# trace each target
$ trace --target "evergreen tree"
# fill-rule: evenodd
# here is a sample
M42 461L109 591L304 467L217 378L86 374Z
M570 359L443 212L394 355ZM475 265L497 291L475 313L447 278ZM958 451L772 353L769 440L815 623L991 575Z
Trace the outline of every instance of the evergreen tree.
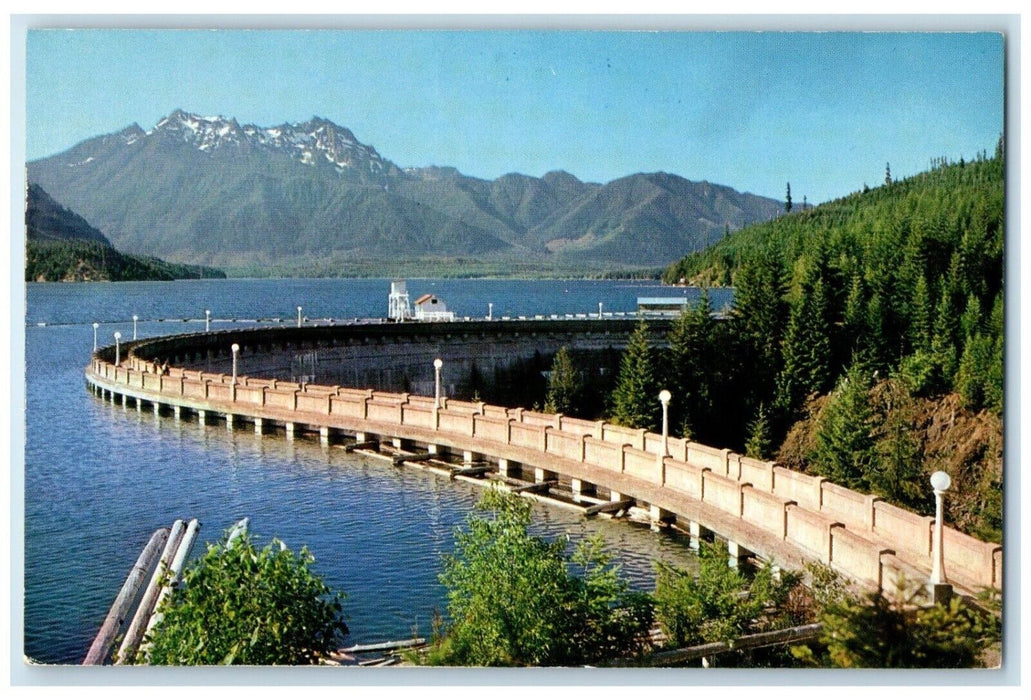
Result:
M549 375L545 409L549 413L577 414L579 397L582 387L580 375L573 362L572 357L567 347L563 345L554 356Z
M642 320L630 337L627 347L622 356L619 375L612 396L612 420L615 424L630 427L657 430L661 419L661 407L657 398L659 389L655 378L652 351L649 341L647 324Z
M867 489L867 476L874 458L873 417L869 398L870 378L865 368L858 363L854 363L840 381L820 415L815 440L815 448L810 456L811 463L816 472L845 487L861 490Z
M830 376L830 326L827 316L827 306L822 277L811 278L811 273L807 273L801 287L800 295L793 306L783 342L783 368L778 380L778 407L787 414L794 413L810 393L822 391Z
M743 351L742 366L749 368L748 392L751 406L770 401L774 398L776 378L780 371L782 362L781 346L788 309L784 296L786 291L783 266L779 257L766 250L743 264L735 279L735 288L733 318L733 331Z
M789 214L792 210L792 201L790 183L788 181L787 186L785 205L785 212Z
M892 185L893 181L891 176L890 163L886 163L885 181L885 185L888 186Z
M755 417L749 426L749 436L745 446L745 454L749 457L761 460L767 460L771 458L773 453L773 442L771 436L771 428L765 405L760 403Z
M666 378L677 400L672 407L670 418L672 424L686 427L690 434L703 441L709 438L708 425L716 418L713 414L713 386L714 376L713 365L716 322L712 319L708 291L703 289L698 304L693 308L682 313L674 322L669 335L668 364Z
M869 353L870 349L867 341L869 337L866 303L866 295L861 272L857 271L852 275L849 292L846 298L844 310L841 337L842 346L840 350L842 354L846 353L851 356L857 353Z
M939 370L941 380L944 385L951 386L957 367L958 355L957 350L958 318L953 301L953 295L947 286L943 285L941 296L935 310L935 318L931 349L934 361Z
M979 333L967 339L956 375L955 389L960 395L964 406L975 412L989 407L989 397L1001 401L1001 388L990 387L993 361L996 353L992 337Z
M960 320L960 325L959 327L962 337L968 338L980 332L981 328L982 318L981 305L979 300L974 294L970 294L967 299L966 306Z
M928 503L925 480L921 466L924 458L923 447L915 435L916 431L913 400L902 383L892 379L884 386L884 418L877 437L876 450L877 457L868 473L868 482L873 492L896 504L919 511L925 510Z
M933 312L926 278L921 274L916 279L912 301L910 307L911 311L910 330L910 343L912 348L930 354L933 334Z

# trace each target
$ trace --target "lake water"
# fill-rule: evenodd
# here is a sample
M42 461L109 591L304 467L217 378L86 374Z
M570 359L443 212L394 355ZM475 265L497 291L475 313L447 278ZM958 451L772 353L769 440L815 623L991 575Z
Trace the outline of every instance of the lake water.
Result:
M28 284L27 289L26 348L25 554L24 653L40 663L79 664L124 580L152 532L178 518L198 518L203 525L194 556L240 517L251 517L251 530L260 541L276 536L296 550L306 544L316 557L315 569L332 588L346 592L345 613L351 632L348 642L363 643L429 633L434 610L446 611L445 593L437 581L442 553L452 551L454 529L461 525L481 491L478 487L413 469L402 469L303 439L291 442L278 435L257 436L245 428L230 433L220 424L204 426L101 401L86 390L83 375L93 345L94 321L101 345L111 344L116 330L131 339L134 313L140 338L203 330L204 309L212 310L213 330L254 324L256 318L295 324L297 305L309 319L385 317L390 281L373 280L210 280L138 283ZM429 292L439 295L458 316L486 316L489 301L495 317L543 314L596 313L601 301L605 312L633 312L638 297L697 295L695 290L660 288L657 284L616 281L408 280L411 298ZM658 558L687 566L692 560L684 540L613 520L587 520L566 509L536 505L534 530L549 537L600 533L636 588L648 590L654 583L652 561ZM720 309L729 299L729 292L714 291L713 306Z

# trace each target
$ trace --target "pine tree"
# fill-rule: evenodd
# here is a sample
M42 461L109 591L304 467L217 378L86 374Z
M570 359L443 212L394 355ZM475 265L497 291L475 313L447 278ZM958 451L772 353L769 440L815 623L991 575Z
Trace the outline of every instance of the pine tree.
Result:
M781 410L791 414L799 408L808 394L822 391L830 377L830 326L827 316L827 306L822 277L804 279L801 288L801 294L792 309L783 344L783 369L779 377L777 402Z
M955 389L960 395L964 406L973 411L978 411L989 406L989 397L1001 400L1001 391L989 387L995 349L992 337L977 332L973 337L968 337L956 372Z
M814 449L810 457L814 470L837 484L850 488L864 490L868 487L867 476L874 457L873 416L869 398L870 378L865 368L857 362L853 364L839 382L819 418Z
M911 315L909 327L910 331L910 345L915 350L930 353L933 334L933 315L926 277L920 274L916 281L912 300L910 305Z
M923 446L916 437L915 412L913 401L905 387L895 379L886 383L884 394L884 417L876 443L877 458L868 473L868 481L873 492L901 506L921 511L927 504L927 495L922 470L923 456Z
M958 315L953 300L953 295L947 285L943 285L941 296L935 310L935 319L931 347L933 357L940 373L942 382L947 385L951 385L957 368L958 352L957 353Z
M893 181L892 179L890 167L890 163L887 163L886 166L885 181L885 185L888 186L892 185Z
M773 400L776 378L780 372L782 360L781 345L789 309L784 297L786 289L784 281L784 270L780 258L769 252L765 252L743 264L735 279L735 288L733 318L733 330L744 352L741 366L749 368L748 390L752 407Z
M970 337L980 332L982 320L981 305L979 300L974 294L970 294L967 299L966 307L960 319L960 333L965 338Z
M577 414L577 406L582 385L580 374L573 363L571 355L567 347L563 345L554 357L548 379L548 385L545 406L545 411L552 413Z
M773 444L771 436L771 428L765 405L760 403L754 420L749 424L749 436L745 446L746 456L761 460L766 460L772 458Z
M655 377L653 365L652 350L649 343L647 324L642 320L630 337L626 348L621 359L620 370L612 397L612 421L619 425L656 431L661 417L661 407L657 398L659 390Z
M713 382L715 378L712 363L715 353L714 343L716 322L712 319L710 302L707 291L703 289L698 304L693 308L682 313L674 322L669 335L668 365L666 373L667 381L677 400L672 408L671 421L673 425L686 426L691 434L704 441L708 436L707 426L713 419Z
M792 201L790 183L788 181L787 186L785 205L785 212L790 213L792 209Z

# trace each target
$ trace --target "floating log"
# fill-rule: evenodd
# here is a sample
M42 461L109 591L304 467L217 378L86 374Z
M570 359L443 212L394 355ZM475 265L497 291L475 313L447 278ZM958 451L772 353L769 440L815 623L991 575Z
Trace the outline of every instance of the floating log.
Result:
M588 507L584 511L585 516L592 516L600 513L615 512L628 509L634 505L635 501L632 499L623 499L621 500L602 503Z
M547 480L542 482L538 482L517 487L511 489L511 493L517 494L520 493L535 493L547 491L554 485L558 484L558 480Z
M393 465L396 466L403 464L405 462L424 462L436 457L436 454L429 452L420 452L422 453L406 454L397 454L393 455L392 460Z
M396 656L390 656L380 660L376 663L369 664L369 666L380 667L388 666L392 666L397 664L401 662L400 658Z
M130 625L118 650L117 657L114 661L115 665L122 665L138 650L147 624L154 611L160 589L164 582L163 579L176 553L186 529L186 522L178 518L173 525L161 556L148 585L132 619Z
M451 477L452 479L458 476L478 476L490 471L491 467L487 465L483 466L477 466L461 468L452 472Z
M364 441L355 443L345 444L343 447L345 453L351 453L357 450L371 449L379 451L379 441Z
M390 641L385 642L360 645L356 645L340 649L334 653L341 654L351 654L381 651L386 651L423 646L427 643L425 638L416 638L408 640Z
M226 549L230 549L239 538L247 533L249 525L249 517L245 517L234 524L227 537Z
M156 561L169 535L169 528L160 528L154 532L132 568L107 616L83 661L83 665L99 665L104 663L123 624L133 603L136 599L144 580Z
M186 559L193 545L200 527L198 519L191 519L183 536L169 569L169 575L158 596L154 611L148 622L145 634L151 632L160 622L163 618L161 607L164 601L178 582L184 568ZM140 648L145 652L150 648L147 644Z
M364 660L357 662L358 666L368 667L381 665L386 659L388 657L380 657L372 659Z

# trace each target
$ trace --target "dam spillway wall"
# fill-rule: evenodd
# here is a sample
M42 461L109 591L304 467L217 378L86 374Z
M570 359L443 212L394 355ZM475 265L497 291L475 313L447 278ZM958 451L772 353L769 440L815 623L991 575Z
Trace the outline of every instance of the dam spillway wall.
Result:
M602 373L618 367L619 356L639 322L634 319L580 319L568 320L457 321L453 322L369 323L188 334L141 341L125 346L132 360L229 375L232 370L232 344L239 343L238 374L267 377L294 382L368 387L378 390L433 394L435 383L433 360L443 359L442 388L448 396L471 397L481 383L501 374L519 380L517 372L534 369L525 364L549 366L551 357L564 346L577 353L598 356L591 368ZM653 347L664 347L670 324L669 319L648 319Z

